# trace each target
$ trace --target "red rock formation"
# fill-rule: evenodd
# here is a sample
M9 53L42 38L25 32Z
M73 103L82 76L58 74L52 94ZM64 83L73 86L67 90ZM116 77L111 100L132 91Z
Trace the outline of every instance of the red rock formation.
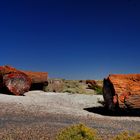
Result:
M104 79L103 92L105 103L106 101L106 106L107 106L111 109L116 108L114 107L127 108L140 108L140 74L116 74L114 75L109 75L108 78Z
M0 69L0 89L4 87L5 88L12 93L16 95L22 95L31 88L31 84L37 83L41 83L41 84L45 82L47 82L48 77L48 73L44 72L33 72L21 71L14 68L10 66L1 66Z
M31 79L32 83L43 83L48 81L48 73L46 72L39 72L25 71L21 71L24 73L27 75L29 75L27 76Z

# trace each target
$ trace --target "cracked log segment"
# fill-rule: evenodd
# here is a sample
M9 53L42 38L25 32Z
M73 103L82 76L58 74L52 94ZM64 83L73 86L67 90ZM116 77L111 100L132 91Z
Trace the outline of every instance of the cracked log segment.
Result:
M140 74L114 74L110 75L105 79L104 78L103 87L103 95L106 107L110 109L111 110L115 110L116 108L127 109L140 109Z
M4 91L9 92L16 95L22 95L26 92L30 90L33 84L41 84L47 82L48 77L48 73L36 72L31 72L21 71L14 68L10 66L0 66L0 90Z
M24 73L31 79L31 86L30 90L44 90L44 87L48 85L48 73L46 72L39 72L25 71L21 71Z

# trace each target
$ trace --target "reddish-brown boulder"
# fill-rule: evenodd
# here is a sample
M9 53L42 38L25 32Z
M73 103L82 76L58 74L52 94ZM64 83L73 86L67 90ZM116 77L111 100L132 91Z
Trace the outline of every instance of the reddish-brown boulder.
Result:
M97 87L98 87L98 85L95 80L86 80L86 84L87 84L89 88L94 89Z
M86 84L90 85L88 86L93 85L97 85L96 81L94 80L86 80Z
M140 74L114 74L110 75L105 79L104 78L103 90L103 94L106 106L110 109L114 109L115 107L126 108L140 108Z

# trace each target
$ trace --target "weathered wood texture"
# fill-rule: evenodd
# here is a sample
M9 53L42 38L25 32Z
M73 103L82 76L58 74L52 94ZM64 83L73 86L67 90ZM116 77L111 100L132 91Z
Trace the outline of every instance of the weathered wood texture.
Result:
M21 71L9 66L1 66L0 69L0 89L5 88L12 93L16 95L22 95L30 89L32 84L41 83L41 84L47 82L48 77L48 73L46 72L33 72Z
M46 72L39 72L25 71L21 71L24 73L31 79L32 83L43 83L48 81L48 73Z
M12 93L14 93L16 95L22 95L26 92L29 91L29 90L31 86L31 81L29 77L23 73L10 73L12 74L7 74L3 76L3 82L4 86L6 86L8 90Z
M31 80L31 84L32 82L30 90L44 90L44 87L48 85L48 73L46 72L39 72L25 71L21 71L24 72Z
M123 108L135 109L140 108L140 74L117 74L113 75L109 75L105 80L104 78L103 90L103 94L106 106L110 109L115 109L116 107Z

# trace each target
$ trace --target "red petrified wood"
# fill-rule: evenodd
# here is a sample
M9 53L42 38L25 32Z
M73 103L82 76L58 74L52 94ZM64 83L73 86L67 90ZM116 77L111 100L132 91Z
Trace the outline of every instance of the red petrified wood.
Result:
M29 75L27 76L31 79L32 83L42 83L47 82L48 78L48 73L46 72L39 72L25 71L21 71L24 73L27 75Z
M22 95L30 89L32 84L37 83L39 83L46 82L48 77L48 73L34 72L27 72L21 71L9 66L1 66L0 69L0 89L5 88L12 93L16 95Z
M113 75L109 75L105 80L104 78L103 90L103 94L106 106L110 109L115 109L117 107L122 108L126 108L135 109L140 108L140 74L115 74Z
M92 88L93 86L97 86L97 84L95 80L86 80L86 84L88 84L89 88Z

